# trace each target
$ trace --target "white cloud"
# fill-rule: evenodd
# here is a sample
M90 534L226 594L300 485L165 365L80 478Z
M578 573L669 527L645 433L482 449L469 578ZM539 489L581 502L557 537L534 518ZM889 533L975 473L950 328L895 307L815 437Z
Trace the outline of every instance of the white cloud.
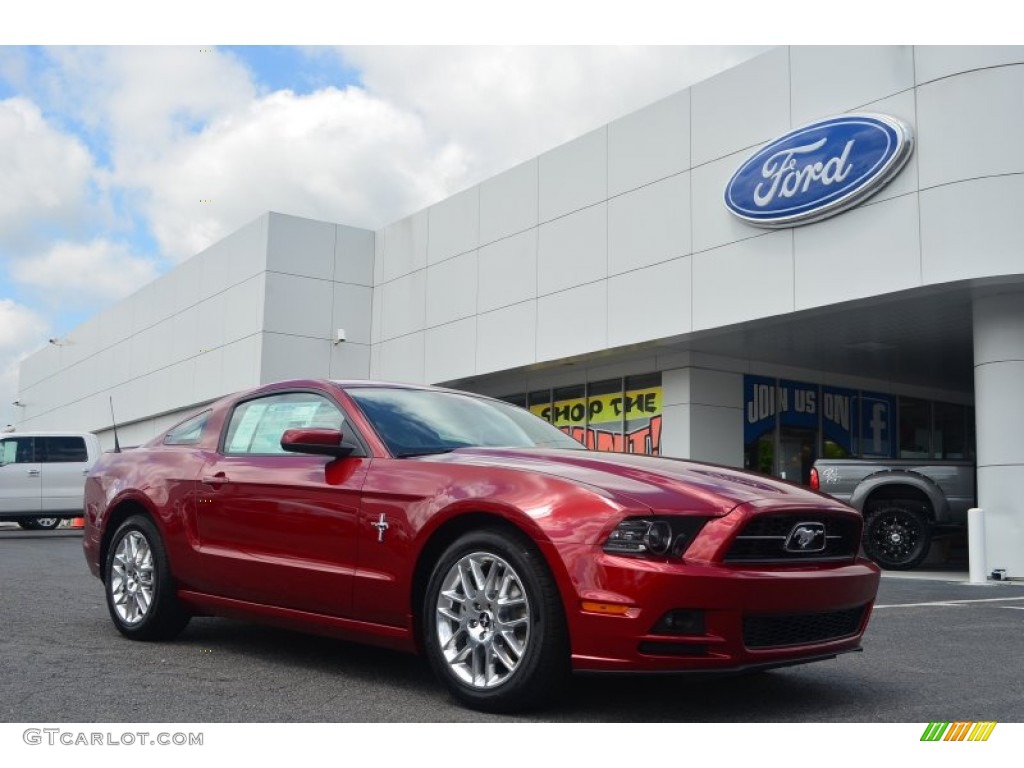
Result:
M93 169L91 157L80 141L55 129L43 117L36 105L24 98L13 98L0 101L0 213L0 244L11 246L22 242L25 236L37 228L74 225L83 219L88 205L88 185Z
M132 255L126 245L102 239L95 239L87 243L57 242L46 252L34 258L26 259L12 263L10 271L15 281L35 289L45 303L65 308L72 307L103 306L125 296L154 279L159 274L155 260Z
M330 88L303 97L281 90L209 125L200 135L185 139L149 164L136 166L131 180L150 197L145 210L164 253L185 259L268 209L363 226L386 224L387 217L444 196L444 180L465 173L461 152L430 137L421 119L353 87L343 90Z
M0 299L0 428L9 423L16 423L21 413L11 404L18 395L18 378L20 361L44 344L50 331L47 321L35 311L10 299Z

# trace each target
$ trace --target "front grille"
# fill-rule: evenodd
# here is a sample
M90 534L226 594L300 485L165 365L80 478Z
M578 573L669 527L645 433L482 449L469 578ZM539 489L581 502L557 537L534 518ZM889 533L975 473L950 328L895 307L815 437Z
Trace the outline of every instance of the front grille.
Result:
M859 548L861 528L860 518L850 515L832 515L817 513L788 512L761 515L751 518L739 533L725 556L725 562L762 562L823 561L847 559L854 557ZM824 526L825 535L824 548L819 551L807 552L787 549L787 542L796 527L807 523Z
M837 640L855 635L861 625L866 605L854 608L821 613L765 615L747 615L743 620L744 645L752 649L804 645Z

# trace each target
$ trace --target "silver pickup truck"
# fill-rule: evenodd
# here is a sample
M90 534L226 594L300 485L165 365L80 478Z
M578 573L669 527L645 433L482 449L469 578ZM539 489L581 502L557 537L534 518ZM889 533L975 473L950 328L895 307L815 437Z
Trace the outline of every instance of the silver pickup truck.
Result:
M976 493L974 462L905 459L897 460L839 459L815 461L811 476L811 487L833 496L861 511L865 519L862 544L866 555L884 568L902 570L914 568L926 558L934 533L965 528L968 509L975 505Z

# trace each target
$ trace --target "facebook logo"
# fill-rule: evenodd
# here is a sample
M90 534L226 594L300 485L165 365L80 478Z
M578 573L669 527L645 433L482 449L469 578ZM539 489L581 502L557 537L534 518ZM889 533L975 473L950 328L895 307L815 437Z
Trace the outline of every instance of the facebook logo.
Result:
M888 457L892 455L892 421L895 410L894 398L884 395L878 395L863 393L860 399L860 455L872 457Z

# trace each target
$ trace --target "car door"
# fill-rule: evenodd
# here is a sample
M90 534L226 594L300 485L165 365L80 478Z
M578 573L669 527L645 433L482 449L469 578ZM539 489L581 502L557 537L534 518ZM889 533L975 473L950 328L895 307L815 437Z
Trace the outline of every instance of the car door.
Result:
M282 392L238 403L226 420L219 448L204 465L198 486L196 515L203 588L211 593L251 602L337 616L349 616L356 557L355 533L361 489L370 460L356 437L352 456L341 458L285 453L279 445L285 429L308 427L340 428L352 439L352 434L339 404L320 392Z
M71 435L53 435L36 437L37 457L40 461L41 475L41 512L75 512L82 514L84 506L84 485L89 466L87 449L84 437Z
M35 460L34 447L35 438L27 436L13 436L0 439L0 514L11 518L16 513L39 514L41 507L41 473L40 464Z

